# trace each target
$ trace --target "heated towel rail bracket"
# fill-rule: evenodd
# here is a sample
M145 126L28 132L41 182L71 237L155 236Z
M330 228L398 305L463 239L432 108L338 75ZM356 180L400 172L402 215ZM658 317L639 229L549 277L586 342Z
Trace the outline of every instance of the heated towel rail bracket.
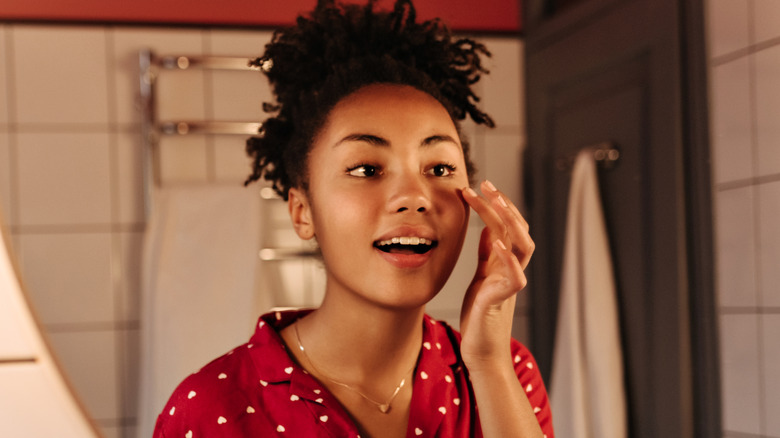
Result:
M152 206L152 191L161 186L161 176L159 142L161 136L205 135L237 135L250 136L258 134L262 124L257 122L220 121L204 120L174 120L162 121L158 120L155 81L162 71L178 71L198 69L246 71L257 69L249 65L250 57L196 56L158 56L150 50L143 50L139 52L140 84L140 100L139 105L142 115L144 203L146 217L150 218ZM318 257L318 251L298 248L262 248L258 255L263 261L279 261L303 258ZM260 195L264 200L280 199L270 188L262 188Z

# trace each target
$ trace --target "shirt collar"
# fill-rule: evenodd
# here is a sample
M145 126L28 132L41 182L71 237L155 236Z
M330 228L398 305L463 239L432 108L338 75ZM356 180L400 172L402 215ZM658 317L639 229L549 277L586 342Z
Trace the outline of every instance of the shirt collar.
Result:
M267 382L282 382L291 380L292 373L302 371L293 361L280 335L280 331L312 311L313 310L287 310L270 312L261 316L258 321L255 332L250 341L252 348L252 355L254 364L261 379ZM444 324L425 315L423 321L423 342L420 363L426 365L429 374L439 375L459 362L453 344L458 345L459 341L457 333L451 330Z

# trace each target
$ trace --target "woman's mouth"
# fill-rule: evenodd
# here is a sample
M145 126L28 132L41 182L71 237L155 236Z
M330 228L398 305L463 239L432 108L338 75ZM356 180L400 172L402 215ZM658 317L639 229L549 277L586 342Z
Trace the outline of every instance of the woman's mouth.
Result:
M374 242L374 247L386 253L393 254L409 255L412 254L424 254L437 246L437 241L434 241L419 237L392 237L394 238Z

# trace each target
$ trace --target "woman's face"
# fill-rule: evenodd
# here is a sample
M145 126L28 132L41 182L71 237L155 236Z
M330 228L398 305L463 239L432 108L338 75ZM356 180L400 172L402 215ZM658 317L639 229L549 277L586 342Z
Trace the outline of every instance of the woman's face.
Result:
M327 273L327 294L347 294L386 307L410 307L424 305L441 289L457 261L468 224L469 210L459 191L469 185L465 162L457 130L445 108L430 95L409 86L377 84L365 87L341 100L331 111L313 143L308 160L308 190L291 189L290 209L295 227L302 238L316 237L322 253Z

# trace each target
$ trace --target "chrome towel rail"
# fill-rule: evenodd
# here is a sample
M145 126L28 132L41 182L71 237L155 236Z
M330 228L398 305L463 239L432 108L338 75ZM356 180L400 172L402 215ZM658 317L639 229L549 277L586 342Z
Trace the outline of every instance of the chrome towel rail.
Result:
M573 168L574 162L580 150L587 149L591 150L596 161L602 169L611 169L618 163L620 156L620 151L615 142L609 141L599 143L584 147L574 152L556 158L555 163L557 170L569 172Z
M156 124L157 131L162 134L171 135L206 134L231 135L257 135L263 123L255 122L229 122L207 121L179 121L177 122L161 122Z

